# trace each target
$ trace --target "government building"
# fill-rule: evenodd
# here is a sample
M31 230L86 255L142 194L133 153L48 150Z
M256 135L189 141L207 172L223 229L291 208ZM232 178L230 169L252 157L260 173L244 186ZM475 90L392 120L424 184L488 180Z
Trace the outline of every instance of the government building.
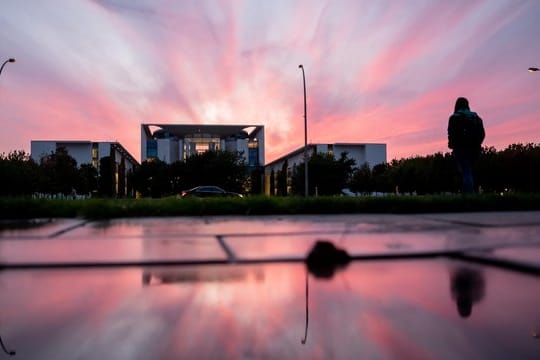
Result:
M134 170L139 164L135 158L118 142L103 142L60 140L31 140L31 157L35 162L39 163L43 158L56 152L57 148L64 148L72 158L76 160L78 166L85 164L91 164L100 174L100 160L106 157L110 157L111 170L114 189L114 193L119 196L130 195L130 189L128 189L128 174Z
M170 124L141 124L141 162L153 159L158 159L168 164L178 161L183 161L190 156L208 151L227 151L240 153L249 167L253 168L263 166L265 161L264 145L264 126L258 125L192 125Z
M284 164L287 163L287 184L289 184L293 169L300 164L304 164L304 155L306 152L308 158L317 153L329 154L334 156L338 160L342 153L347 153L347 157L354 160L357 168L367 163L371 169L376 165L386 162L387 155L386 144L374 143L335 143L333 144L307 144L307 151L302 147L282 156L275 160L265 165L265 194L269 195L273 195L270 186L271 182L277 183L278 172L282 171ZM272 182L271 179L272 174L274 178ZM289 193L289 185L287 191Z

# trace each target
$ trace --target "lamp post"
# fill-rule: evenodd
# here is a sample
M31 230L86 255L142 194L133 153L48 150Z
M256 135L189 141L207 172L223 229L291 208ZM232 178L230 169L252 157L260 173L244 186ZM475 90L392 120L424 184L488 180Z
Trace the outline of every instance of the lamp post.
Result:
M11 63L15 62L15 59L13 58L9 58L8 60L4 61L4 62L0 68L0 75L3 69L6 64L6 63L11 62Z
M306 94L306 90L305 75L304 68L302 64L300 64L299 67L302 71L303 79L304 101L304 136L305 140L304 147L304 154L305 176L305 194L306 198L309 194L308 187L308 157L307 150L308 152L307 143L307 111Z
M539 68L535 67L532 67L528 68L528 71L531 72L536 72L540 70Z

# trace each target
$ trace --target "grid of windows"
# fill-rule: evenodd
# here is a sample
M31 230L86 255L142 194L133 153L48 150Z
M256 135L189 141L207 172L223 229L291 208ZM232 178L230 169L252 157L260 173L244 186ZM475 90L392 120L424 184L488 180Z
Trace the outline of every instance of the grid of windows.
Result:
M207 151L220 151L220 139L221 138L205 134L195 134L192 136L184 138L184 160L188 157L195 154L201 154Z

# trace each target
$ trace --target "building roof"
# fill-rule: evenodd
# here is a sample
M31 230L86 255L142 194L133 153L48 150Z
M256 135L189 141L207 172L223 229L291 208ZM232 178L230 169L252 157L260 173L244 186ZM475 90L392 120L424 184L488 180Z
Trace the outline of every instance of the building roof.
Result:
M308 149L316 148L317 146L322 145L345 146L356 146L377 145L387 145L383 143L334 143L332 144L320 143L307 144ZM301 147L286 154L264 165L266 166L270 166L283 161L299 154L303 153L304 149L304 146Z
M247 129L254 128L247 134L250 135L264 127L263 125L213 125L191 124L141 124L148 137L152 136L149 127L151 126L155 126L160 128L175 136L182 137L189 135L200 133L209 133L220 136L226 136L236 134L242 131L247 131Z
M79 144L77 145L83 144L87 145L96 144L109 144L112 148L116 149L119 153L126 157L128 161L137 166L141 164L131 155L127 149L125 149L123 145L116 141L101 141L79 140L31 140L31 144L34 143L53 143L57 146L60 145Z
M114 142L110 143L110 146L115 149L127 159L128 161L136 166L140 166L139 162L118 142Z

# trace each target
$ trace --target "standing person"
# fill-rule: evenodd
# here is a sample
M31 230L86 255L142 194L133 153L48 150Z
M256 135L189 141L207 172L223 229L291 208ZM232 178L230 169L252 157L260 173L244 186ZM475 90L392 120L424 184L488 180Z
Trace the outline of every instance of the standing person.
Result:
M450 116L448 124L448 147L452 150L462 176L463 192L468 193L474 192L474 183L472 169L474 163L480 155L482 143L485 137L485 132L482 120L477 113L470 111L468 99L459 96L455 104L454 113Z

